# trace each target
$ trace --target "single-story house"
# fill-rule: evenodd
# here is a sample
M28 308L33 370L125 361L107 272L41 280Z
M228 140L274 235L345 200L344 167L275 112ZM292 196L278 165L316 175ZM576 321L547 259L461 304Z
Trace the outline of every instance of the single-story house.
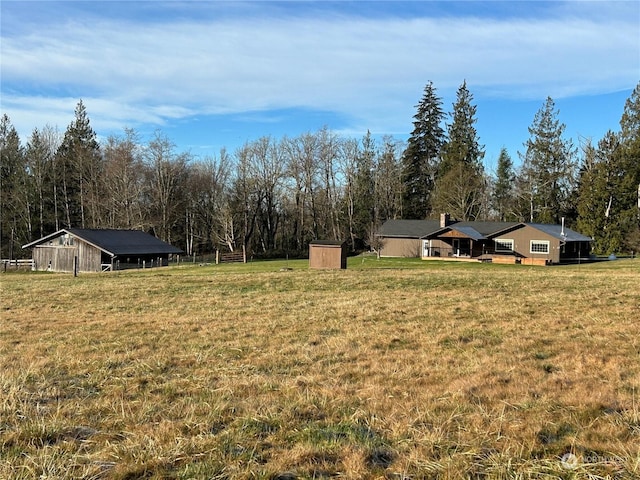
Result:
M96 272L119 269L164 266L168 265L169 256L182 254L181 250L157 238L142 231L134 230L99 229L84 229L70 228L63 229L25 245L21 248L33 248L32 257L35 270L46 270L60 272L73 272L75 263L78 272Z
M380 255L388 257L420 257L424 259L445 259L533 263L557 263L588 259L590 255L592 239L561 225L542 224L519 222L460 221L451 220L447 214L442 214L440 220L390 220L383 224L377 234L382 244Z

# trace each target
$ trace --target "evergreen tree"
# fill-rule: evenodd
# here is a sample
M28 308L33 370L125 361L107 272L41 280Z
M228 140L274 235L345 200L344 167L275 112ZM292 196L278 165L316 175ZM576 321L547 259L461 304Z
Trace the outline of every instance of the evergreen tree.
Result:
M408 145L402 158L403 170L402 177L404 189L403 198L403 217L407 219L422 219L428 217L431 213L431 195L440 158L441 150L445 140L445 133L441 125L443 120L442 101L438 96L432 82L425 85L423 97L417 106L417 111L414 117L414 128L408 141Z
M580 174L580 179L578 191L578 225L582 232L594 238L594 251L599 254L606 254L640 250L640 82L626 102L620 123L621 129L618 134L609 131L598 144L598 149L587 150Z
M493 207L500 221L505 221L513 216L512 210L514 199L514 183L515 177L512 160L506 148L504 146L500 152L497 169L495 183L493 193Z
M576 152L570 140L563 139L565 125L560 123L554 101L549 96L544 105L535 115L532 126L529 127L530 139L525 143L526 151L522 157L523 163L520 173L522 189L519 194L528 206L528 221L532 222L553 223L559 223L561 219L570 209L569 201L574 182L576 163L575 158Z
M472 104L473 96L469 91L465 82L458 88L456 101L453 106L452 116L452 123L448 125L448 140L444 145L442 151L442 160L439 164L435 186L435 194L433 206L441 212L449 212L453 217L463 220L476 220L482 210L485 194L485 182L482 161L484 154L483 148L480 144L475 126L476 120L476 106Z
M102 222L101 213L101 192L100 179L102 175L102 166L99 148L95 133L92 128L83 103L81 99L76 106L74 119L65 132L63 141L56 154L56 163L59 170L58 175L62 183L62 207L64 214L64 224L68 227L76 226L87 227L98 227Z
M18 194L21 190L25 174L23 149L21 145L19 135L8 117L5 113L0 120L0 253L3 258L13 258L18 254L19 246L29 240L29 232L24 230L23 213L19 200Z
M452 123L448 125L448 139L442 150L442 159L438 169L438 174L440 178L444 176L460 162L476 174L482 170L482 161L485 152L480 144L475 125L477 121L476 116L477 107L472 104L473 96L464 81L457 91L457 97L451 113Z
M625 233L625 248L636 252L640 251L640 81L626 102L620 122L621 131L620 136L621 147L620 152L620 161L622 174L618 194L618 199L623 218L621 227Z
M599 143L597 150L589 142L584 149L584 157L580 171L577 193L577 205L578 217L577 226L580 232L594 239L593 250L598 254L608 254L620 251L624 240L624 233L621 223L622 219L618 199L617 201L620 180L623 173L620 168L619 157L620 145L619 136L610 130Z

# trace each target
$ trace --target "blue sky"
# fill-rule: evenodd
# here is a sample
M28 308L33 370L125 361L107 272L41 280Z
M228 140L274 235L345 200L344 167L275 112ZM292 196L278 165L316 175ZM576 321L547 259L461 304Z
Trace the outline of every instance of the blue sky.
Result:
M485 164L493 170L501 147L505 146L516 162L534 116L549 95L555 100L561 122L566 123L566 136L578 144L582 137L598 141L608 129L617 130L624 103L640 79L640 1L594 2L503 2L361 1L353 2L271 1L241 2L206 1L46 2L1 1L1 111L8 114L25 143L33 128L51 125L63 132L72 119L76 102L82 97L95 130L103 138L131 126L146 140L158 128L176 143L178 151L188 150L196 156L215 155L223 146L232 151L246 142L268 135L279 138L317 130L325 126L340 135L359 138L369 130L376 136L389 134L404 141L412 129L412 118L426 82L433 81L448 113L457 89L465 79L477 105L478 133L486 149Z

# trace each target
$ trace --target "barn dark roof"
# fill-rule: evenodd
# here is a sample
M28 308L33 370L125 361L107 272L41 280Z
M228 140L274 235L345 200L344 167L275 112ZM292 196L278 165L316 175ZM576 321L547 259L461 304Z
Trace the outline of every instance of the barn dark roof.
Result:
M142 231L136 230L94 229L81 229L72 228L68 229L63 229L59 231L23 246L23 248L29 248L46 242L61 235L66 234L76 237L96 247L112 256L139 255L181 254L181 250L157 238Z

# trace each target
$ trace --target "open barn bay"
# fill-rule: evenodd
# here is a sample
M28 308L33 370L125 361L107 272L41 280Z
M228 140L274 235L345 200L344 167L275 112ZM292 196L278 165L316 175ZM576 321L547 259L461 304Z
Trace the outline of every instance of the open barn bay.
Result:
M5 273L0 277L2 293L0 331L0 478L282 478L431 478L435 479L598 478L640 478L640 265L637 260L548 268L351 258L347 271L309 271L306 262L258 262L245 265L195 266L72 276L59 274Z

